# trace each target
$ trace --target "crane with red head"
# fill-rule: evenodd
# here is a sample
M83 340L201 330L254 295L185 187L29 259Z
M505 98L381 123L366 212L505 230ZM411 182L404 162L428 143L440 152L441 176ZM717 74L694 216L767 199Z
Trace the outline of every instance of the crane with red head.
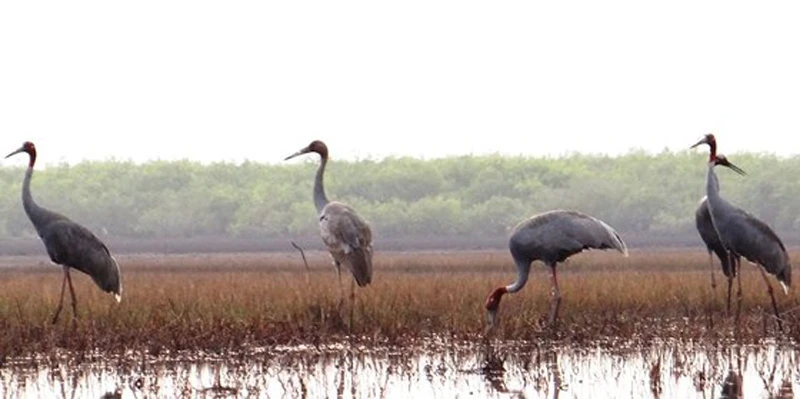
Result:
M487 314L488 331L496 325L498 308L503 295L518 292L526 285L532 262L539 260L549 267L552 275L551 284L551 300L547 323L552 326L556 321L561 301L561 296L557 281L556 266L571 256L588 249L615 249L627 256L627 247L618 233L606 223L594 217L576 211L556 210L536 215L519 223L514 229L509 239L509 249L516 266L517 278L513 283L499 287L492 291L487 298L485 306Z
M121 282L119 266L104 243L85 227L60 214L39 206L31 196L30 184L37 155L36 148L32 142L27 141L18 149L8 154L7 158L19 153L28 153L29 161L22 187L22 200L24 209L42 241L52 262L62 266L63 276L60 299L57 309L52 320L53 324L57 321L63 306L65 287L68 283L72 301L73 314L77 317L77 304L69 269L75 269L90 276L101 290L113 294L118 303L121 299Z
M707 198L705 195L701 200L695 212L695 227L705 245L709 255L709 263L711 274L712 289L716 289L713 267L713 254L715 254L719 260L723 273L727 281L726 310L730 313L731 296L733 281L736 276L737 271L734 265L739 261L739 256L730 254L723 245L713 224L709 210ZM716 140L713 134L709 134L702 140L708 144L711 152L716 156ZM727 161L726 157L722 156L723 162Z
M732 163L723 155L717 153L716 137L712 134L707 134L690 148L705 144L709 146L709 156L706 189L707 206L713 226L733 268L738 281L736 317L738 321L741 309L742 294L741 289L740 257L744 257L758 268L767 287L779 328L783 329L774 293L765 271L776 276L786 294L791 283L791 266L788 254L782 241L769 225L742 209L731 204L720 195L719 181L714 168L718 166L724 166L742 175L746 174L743 170Z

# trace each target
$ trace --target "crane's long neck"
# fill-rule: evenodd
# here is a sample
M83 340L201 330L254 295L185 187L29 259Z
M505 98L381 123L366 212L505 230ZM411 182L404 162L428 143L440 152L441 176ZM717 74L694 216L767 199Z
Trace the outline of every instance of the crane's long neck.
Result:
M709 162L707 174L707 185L706 189L707 193L707 199L710 206L714 203L718 202L720 198L719 191L719 182L716 174L714 170L714 166L715 166L713 162Z
M716 140L714 139L715 140L711 140L708 142L709 148L709 161L713 161L716 157L716 149L717 151L716 144Z
M41 224L42 220L41 219L45 211L34 201L30 189L30 184L33 172L33 164L31 164L26 171L22 188L22 200L24 209L29 218L37 229Z
M707 193L707 204L712 226L721 240L723 240L724 236L719 229L718 225L719 221L717 219L721 214L721 209L723 209L725 205L723 200L719 194L719 182L714 169L715 164L713 162L709 162L707 176L707 185L706 189ZM728 246L724 243L723 241L723 246Z
M317 211L321 212L324 207L329 203L329 201L325 193L324 184L324 174L328 158L326 154L321 154L321 161L316 173L315 181L314 186L314 201Z
M522 289L526 285L529 275L531 265L531 261L529 261L515 257L514 259L517 269L517 279L511 284L505 287L506 292L510 293L514 293Z

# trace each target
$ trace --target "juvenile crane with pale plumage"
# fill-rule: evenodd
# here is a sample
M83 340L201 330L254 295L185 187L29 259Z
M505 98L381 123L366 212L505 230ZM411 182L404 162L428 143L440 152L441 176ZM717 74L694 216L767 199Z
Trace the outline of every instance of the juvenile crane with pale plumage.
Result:
M90 230L60 214L41 207L33 200L30 189L30 184L37 155L35 145L30 142L26 142L19 148L5 157L7 158L22 152L27 153L29 157L29 162L22 185L22 199L24 210L34 226L45 247L52 262L62 266L64 276L62 282L60 301L52 320L53 324L57 321L63 306L65 286L69 285L72 302L73 314L77 317L77 303L70 275L70 268L78 270L90 276L101 290L113 294L118 303L121 299L121 288L120 271L117 263L104 243L95 236Z
M319 227L322 238L334 260L334 264L339 274L342 266L351 272L358 286L363 287L369 284L372 280L372 234L369 224L349 206L340 202L329 201L325 193L323 178L328 159L328 147L321 141L315 140L306 147L289 156L285 160L307 153L314 152L320 155L320 164L316 173L313 192L314 203L318 213Z

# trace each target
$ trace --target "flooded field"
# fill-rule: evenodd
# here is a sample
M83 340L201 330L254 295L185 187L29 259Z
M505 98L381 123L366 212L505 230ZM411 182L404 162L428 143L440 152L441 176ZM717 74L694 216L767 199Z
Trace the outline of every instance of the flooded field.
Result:
M624 343L583 347L548 347L522 343L495 343L491 346L464 342L427 341L406 347L390 348L358 348L346 343L321 347L289 346L256 349L227 356L196 353L151 357L131 354L114 359L88 358L78 363L66 356L61 360L39 364L36 359L19 360L8 364L0 371L0 394L4 397L237 397L446 397L529 397L533 398L616 397L714 398L725 397L792 397L798 386L797 352L793 349L776 344L724 346L682 342L661 342L642 347L628 346Z
M634 253L627 259L600 252L583 254L563 266L560 283L564 300L558 323L553 330L542 324L549 301L549 273L536 265L525 289L505 299L490 344L484 341L486 295L515 277L507 250L376 254L376 279L350 299L344 294L349 286L339 282L326 253L308 253L308 268L297 253L200 254L180 255L143 254L120 256L125 288L121 304L98 290L86 275L75 275L79 314L68 311L56 325L50 322L60 294L61 270L43 262L44 257L0 257L4 270L0 275L0 397L397 397L541 397L545 398L622 397L792 397L800 382L795 343L800 342L800 299L792 292L777 296L782 325L776 323L762 277L753 267L742 269L743 301L740 320L726 311L723 280L712 288L707 253L686 251L657 251Z

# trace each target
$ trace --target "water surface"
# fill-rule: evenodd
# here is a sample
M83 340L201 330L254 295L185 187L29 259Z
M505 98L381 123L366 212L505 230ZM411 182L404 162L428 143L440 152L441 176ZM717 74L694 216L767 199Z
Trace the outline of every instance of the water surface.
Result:
M321 347L304 346L261 348L230 355L187 353L156 357L132 354L120 358L84 357L80 362L68 355L56 360L19 359L6 363L0 371L0 394L4 397L121 397L125 398L189 396L202 397L383 397L391 398L424 397L460 398L477 397L579 398L662 397L705 398L734 397L737 391L748 398L793 397L800 376L794 347L775 344L722 346L680 342L661 342L644 347L622 343L578 347L512 343L483 344L431 341L400 348L368 348L344 344Z

